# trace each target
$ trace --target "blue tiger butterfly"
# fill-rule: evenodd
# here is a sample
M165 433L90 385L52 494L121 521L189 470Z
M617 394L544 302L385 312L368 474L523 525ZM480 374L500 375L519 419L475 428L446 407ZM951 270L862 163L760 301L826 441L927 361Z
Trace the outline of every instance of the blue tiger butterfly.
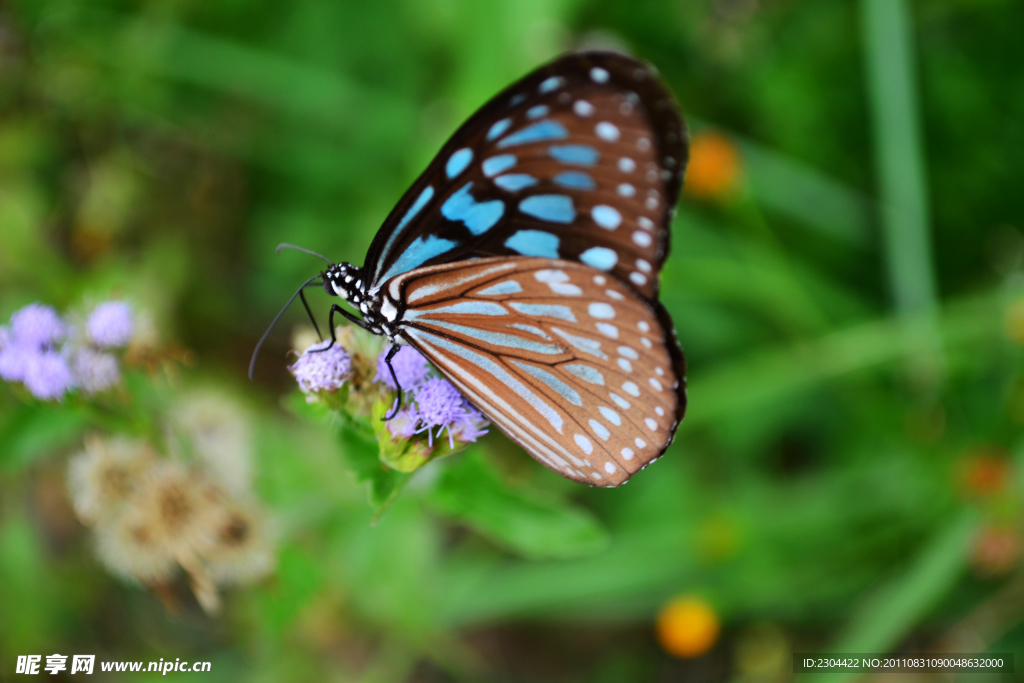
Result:
M402 344L414 346L469 398L488 418L543 465L568 478L591 485L617 486L664 453L686 408L685 361L670 316L658 300L658 274L668 252L668 233L688 156L688 134L677 106L651 66L614 52L585 52L566 55L531 73L493 98L460 127L388 216L371 245L361 268L349 263L334 264L302 286L320 285L359 310L361 318L336 304L331 307L330 324L333 344L335 313L393 343L388 361Z

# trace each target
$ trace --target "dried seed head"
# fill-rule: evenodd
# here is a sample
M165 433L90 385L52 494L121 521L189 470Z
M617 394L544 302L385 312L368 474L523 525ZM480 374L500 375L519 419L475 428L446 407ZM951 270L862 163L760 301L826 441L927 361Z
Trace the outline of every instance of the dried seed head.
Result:
M156 463L156 458L149 446L143 442L124 438L104 439L94 436L86 440L85 449L73 457L69 465L68 476L69 489L76 512L83 523L93 524L115 515L144 478L146 473Z

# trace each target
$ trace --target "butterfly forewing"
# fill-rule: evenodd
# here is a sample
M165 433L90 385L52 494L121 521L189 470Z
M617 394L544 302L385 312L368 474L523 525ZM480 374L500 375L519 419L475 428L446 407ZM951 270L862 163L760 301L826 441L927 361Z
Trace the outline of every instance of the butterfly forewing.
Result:
M422 266L474 257L505 255L569 259L612 273L647 300L657 296L657 274L668 251L668 223L678 195L687 152L685 128L671 97L649 66L621 54L593 52L570 55L532 73L494 98L461 127L395 208L371 246L364 269L374 291L393 276Z
M562 260L503 257L440 265L412 271L391 280L385 290L397 312L395 321L401 339L419 349L488 417L543 464L564 476L594 485L617 486L663 453L685 408L682 367L671 350L676 343L651 306L623 283L590 266Z

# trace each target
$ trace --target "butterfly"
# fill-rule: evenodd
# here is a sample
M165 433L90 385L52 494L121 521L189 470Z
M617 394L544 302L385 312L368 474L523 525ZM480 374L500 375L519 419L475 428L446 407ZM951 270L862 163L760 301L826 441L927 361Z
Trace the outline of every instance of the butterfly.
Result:
M347 301L362 317L334 304L329 317L333 344L335 312L392 343L388 361L403 344L415 347L499 428L545 466L566 477L589 485L616 486L664 454L686 409L685 362L670 316L658 300L658 274L668 252L668 232L688 156L688 135L678 108L653 69L636 59L614 52L584 52L566 55L529 74L493 98L463 124L392 210L371 244L362 267L328 260L329 268L299 288L322 285L327 293Z

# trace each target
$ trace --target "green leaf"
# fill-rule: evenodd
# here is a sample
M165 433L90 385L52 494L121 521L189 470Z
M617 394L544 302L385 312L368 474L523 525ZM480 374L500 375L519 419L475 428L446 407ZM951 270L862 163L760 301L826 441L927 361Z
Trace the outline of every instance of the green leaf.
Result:
M546 498L510 487L484 458L480 450L473 450L462 458L451 462L443 471L437 484L428 497L428 502L440 512L464 522L479 532L518 554L531 559L568 558L594 554L604 549L609 541L606 531L591 514L566 502Z
M369 484L370 505L376 508L373 523L376 523L391 504L409 478L408 474L389 469L380 461L378 441L367 437L351 424L342 423L339 430L343 456L358 482Z
M288 546L280 551L275 580L266 591L261 594L266 621L272 629L279 632L290 624L321 589L324 581L322 563L320 559L311 556L306 550Z
M0 463L5 469L16 470L23 468L41 456L74 440L86 427L89 421L86 412L80 408L67 405L54 405L34 403L21 406L9 414L0 424Z

